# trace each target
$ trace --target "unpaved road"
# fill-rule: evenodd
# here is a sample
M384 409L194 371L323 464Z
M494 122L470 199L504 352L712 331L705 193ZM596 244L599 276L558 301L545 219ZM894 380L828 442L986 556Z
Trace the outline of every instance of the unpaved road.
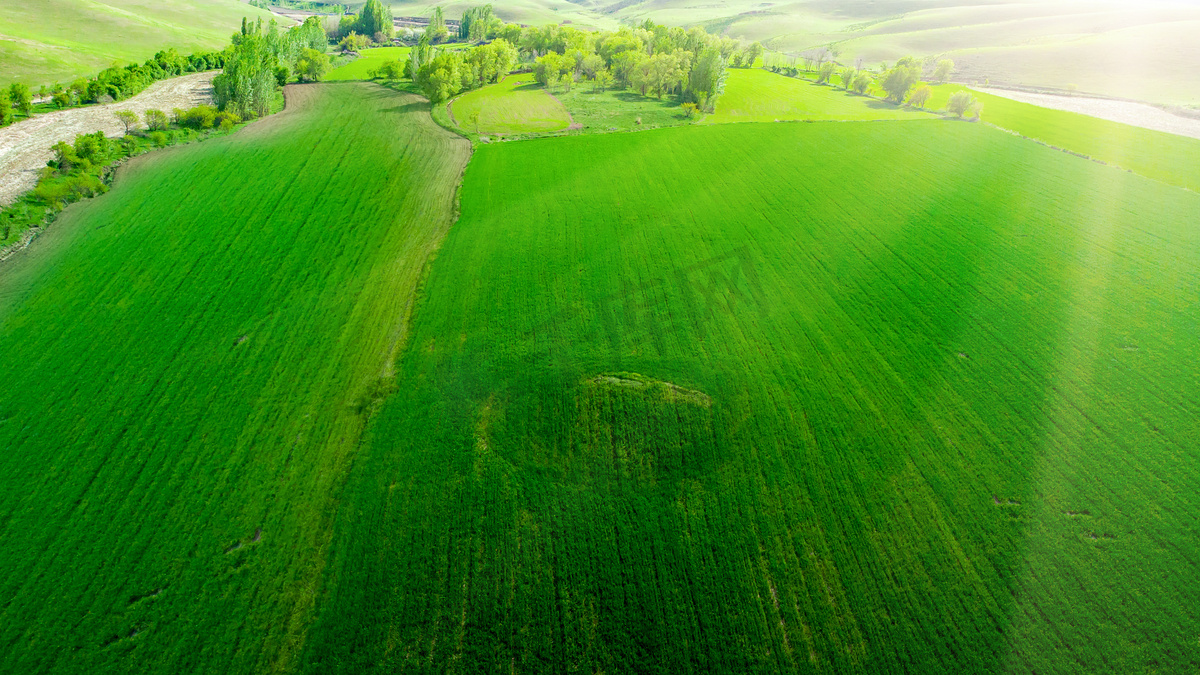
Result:
M218 72L207 72L186 75L154 83L139 95L127 100L105 105L97 105L45 114L0 129L0 205L8 204L36 185L39 171L53 155L49 148L60 141L72 142L77 134L90 133L100 130L111 137L124 135L124 127L113 114L118 110L130 110L142 115L147 109L159 109L169 114L173 108L188 108L212 102L212 80Z
M1136 102L1033 93L990 88L973 87L981 92L1043 107L1088 115L1098 118L1183 136L1200 139L1200 120L1176 115L1150 105Z

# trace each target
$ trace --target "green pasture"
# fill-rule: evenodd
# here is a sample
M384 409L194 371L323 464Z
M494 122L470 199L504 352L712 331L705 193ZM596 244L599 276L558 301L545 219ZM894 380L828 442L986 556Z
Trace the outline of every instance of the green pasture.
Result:
M729 69L724 87L724 91L717 100L714 113L706 117L704 121L713 123L736 122L813 121L844 120L857 121L891 119L927 119L928 113L908 108L902 108L876 98L854 94L836 86L819 84L803 78L794 78L760 69Z
M501 82L467 92L451 101L448 108L457 125L465 131L478 134L511 134L549 132L567 128L571 123L571 117L561 103L542 86L536 82L531 74L508 75Z
M629 131L680 125L689 123L678 101L671 97L660 99L643 95L631 90L608 89L603 91L597 91L590 82L579 82L573 84L569 91L558 88L553 92L568 111L576 124L580 125L579 133L601 133L613 131Z
M385 62L397 60L403 62L408 58L410 47L381 47L362 50L358 58L329 72L325 79L329 81L360 80L371 80L370 71L377 69Z
M1054 110L972 90L971 92L983 105L981 118L987 122L1054 146L1076 152L1169 184L1200 191L1200 140L1142 128L1071 112ZM934 93L927 107L931 109L944 109L951 93L968 88L958 84L934 85Z
M219 50L228 44L231 34L239 29L242 17L270 19L271 13L235 0L163 0L151 3L140 0L107 0L103 3L86 0L7 0L0 4L0 86L21 82L35 87L60 82L65 84L76 77L92 75L116 63L142 62L170 46L185 55L196 51Z
M336 498L372 409L391 389L390 375L423 265L452 223L453 194L469 153L469 143L432 123L425 100L362 83L292 86L287 110L230 136L147 155L121 171L110 193L71 207L28 249L0 266L0 454L0 673L261 673L294 670L325 568Z
M301 662L303 672L988 673L1189 672L1197 667L1200 482L1200 389L1190 365L1199 358L1200 196L1068 155L979 124L933 119L906 123L728 124L478 146L461 188L461 215L430 270L397 371L399 387L374 420L341 498L318 610Z

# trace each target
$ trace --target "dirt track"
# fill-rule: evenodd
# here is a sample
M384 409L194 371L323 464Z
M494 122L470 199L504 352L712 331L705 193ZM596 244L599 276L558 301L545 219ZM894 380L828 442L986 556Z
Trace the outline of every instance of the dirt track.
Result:
M1000 89L976 87L981 92L1053 109L1079 113L1107 120L1188 137L1200 139L1200 120L1176 115L1150 105L1129 101L1032 93Z
M77 134L90 133L101 130L111 137L124 135L124 127L113 114L116 110L131 110L141 115L146 109L160 109L169 114L173 108L189 108L212 100L211 82L217 72L207 72L187 75L155 83L133 98L112 104L92 106L50 113L0 129L0 205L8 204L36 185L38 172L53 155L49 148L60 141L72 142Z

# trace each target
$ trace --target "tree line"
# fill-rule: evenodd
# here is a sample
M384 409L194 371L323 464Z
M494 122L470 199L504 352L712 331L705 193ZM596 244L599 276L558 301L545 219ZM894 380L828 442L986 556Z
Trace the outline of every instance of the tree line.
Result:
M933 87L922 83L924 68L923 62L912 56L901 58L892 67L882 62L876 75L864 68L861 59L853 65L841 66L834 60L838 54L836 50L824 48L803 53L799 59L779 53L767 53L764 58L764 68L794 77L802 71L798 61L803 61L805 71L815 73L816 83L833 85L836 77L844 89L862 95L868 95L874 85L881 89L885 99L898 105L904 104L923 109L932 97ZM963 89L950 95L946 110L960 117L971 115L977 119L982 110L982 103ZM935 83L946 83L956 66L951 59L940 59L934 67L930 79Z
M288 82L294 74L298 79L314 81L321 79L329 70L328 40L318 17L309 17L303 24L282 30L273 19L265 28L260 20L252 24L243 19L242 31L233 35L223 74L213 79L214 99L220 111L229 111L244 119L262 116L269 113L277 88Z
M76 105L102 103L124 100L140 93L154 82L189 73L208 71L224 67L229 50L218 52L205 52L182 56L174 49L166 49L157 53L143 64L130 64L122 67L114 66L104 70L92 78L79 77L67 85L56 83L51 87L42 87L38 94L42 98L49 98L54 106L60 109ZM0 127L14 122L16 111L27 117L33 112L33 92L25 84L13 84L6 90L0 89Z
M428 30L409 54L407 63L385 62L375 74L386 79L411 78L416 86L436 104L461 92L493 82L523 62L544 86L569 88L576 82L591 81L595 89L629 88L647 96L673 96L697 109L711 110L728 67L750 67L764 51L759 43L745 45L735 40L713 36L700 29L672 28L647 21L636 27L624 27L616 31L587 32L565 24L528 27L501 22L489 5L467 9L459 24L458 38L487 43L466 49L450 50L437 47L438 32ZM435 8L433 27L441 10Z

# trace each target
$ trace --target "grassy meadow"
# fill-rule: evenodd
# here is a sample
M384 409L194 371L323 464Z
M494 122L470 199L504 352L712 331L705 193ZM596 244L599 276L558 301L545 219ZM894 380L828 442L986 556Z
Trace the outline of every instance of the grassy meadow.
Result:
M148 155L121 171L110 194L69 207L49 231L0 269L0 448L0 672L257 673L291 669L302 646L325 565L336 495L351 463L367 416L391 387L390 375L422 268L452 222L453 194L470 149L467 142L432 123L425 100L364 84L292 86L288 110L230 136Z
M7 0L0 4L0 86L18 82L36 87L59 82L66 84L75 77L92 75L116 63L142 62L165 48L173 47L183 54L204 50L219 50L228 44L230 35L240 27L242 17L270 19L271 13L236 0L162 0L155 2L140 0L107 0L103 3L86 0Z
M380 68L384 62L397 60L404 62L408 58L410 47L380 47L361 50L359 57L345 64L330 71L324 79L330 81L370 80L370 71Z
M997 96L971 91L983 105L982 120L1054 146L1070 150L1172 185L1200 192L1200 140L1114 122L1072 112L1053 110ZM951 94L966 87L955 84L936 85L927 107L931 109L944 109Z
M515 134L548 132L566 129L571 123L571 117L563 105L529 74L508 75L498 83L464 93L449 103L449 110L458 126L468 132L478 134Z
M902 108L876 98L854 94L837 86L820 84L804 78L795 78L756 68L752 69L729 69L724 87L713 114L706 116L705 121L717 123L736 122L813 121L859 121L893 119L927 119L929 113L909 108Z
M1200 460L1190 448L1200 429L1194 374L1200 274L1200 196L1043 147L983 125L928 119L906 123L730 124L480 145L464 177L460 218L431 268L397 372L401 386L375 419L345 487L317 614L301 660L304 672L888 672L1186 672L1197 668Z

